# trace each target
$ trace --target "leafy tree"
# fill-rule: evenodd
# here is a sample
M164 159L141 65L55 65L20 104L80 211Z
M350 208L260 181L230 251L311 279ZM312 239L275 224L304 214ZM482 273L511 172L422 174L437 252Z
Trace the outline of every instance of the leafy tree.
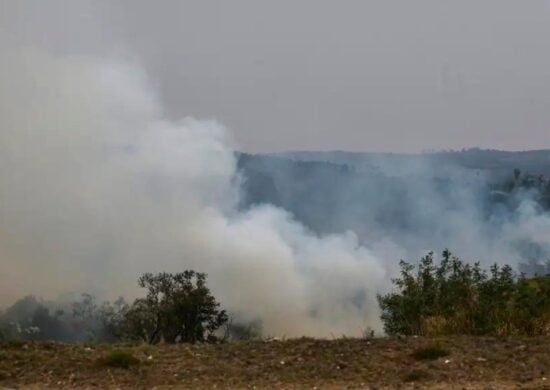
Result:
M126 338L127 335L124 329L124 324L126 320L126 314L129 310L129 306L123 298L120 297L112 303L108 302L104 302L102 305L98 307L96 315L99 323L98 338L102 341L106 341L110 342L120 340Z
M72 303L72 309L73 327L76 332L83 334L83 338L87 340L97 340L97 330L99 326L99 321L97 317L97 311L98 307L94 296L84 292L81 296L81 300Z
M163 273L156 274L146 273L139 278L139 286L148 290L145 298L137 299L125 315L127 332L134 337L146 337L148 342L153 343L163 340L169 343L207 341L215 339L214 332L228 321L227 313L223 310L219 310L219 306L206 284L206 274L193 271L185 271L177 274Z
M73 311L72 315L73 327L80 339L91 340L106 342L111 342L123 339L127 336L123 329L125 319L125 315L129 308L125 300L121 297L112 303L106 301L101 304L96 303L95 297L89 294L84 293L81 300L72 304Z

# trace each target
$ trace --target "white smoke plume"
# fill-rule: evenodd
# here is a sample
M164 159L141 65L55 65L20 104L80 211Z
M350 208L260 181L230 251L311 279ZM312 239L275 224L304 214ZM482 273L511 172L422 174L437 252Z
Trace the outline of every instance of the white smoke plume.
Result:
M52 2L0 2L0 231L0 308L29 293L52 299L62 293L87 291L108 299L123 295L129 300L139 294L135 279L144 272L175 272L190 269L209 273L209 286L227 310L245 320L262 318L265 334L295 336L359 335L366 327L381 329L375 295L388 289L399 258L414 261L427 251L449 248L468 261L482 260L484 267L495 261L516 264L519 258L517 242L533 243L550 254L550 216L541 212L527 194L520 194L516 210L493 210L488 218L477 190L486 184L480 176L478 185L462 186L472 175L452 166L447 173L430 162L416 166L381 161L379 165L384 177L406 178L406 192L390 194L378 191L376 179L366 187L338 188L339 198L330 218L323 215L322 201L311 207L326 226L314 233L282 209L265 204L243 211L239 207L241 185L234 150L239 150L229 131L215 121L186 118L179 121L168 120L153 83L135 61L107 54L124 46L108 30L117 28L93 13L101 2L56 1ZM443 177L459 178L447 195L438 194L428 179L436 168Z
M197 270L209 273L209 284L225 308L245 318L261 318L267 334L327 336L331 333L357 335L368 326L379 328L374 294L383 288L387 279L386 270L368 250L360 246L352 233L319 237L311 233L284 211L270 206L257 207L243 213L237 211L239 181L230 133L218 123L187 118L175 123L163 119L162 109L143 71L131 62L72 56L56 56L46 51L19 48L3 52L0 83L0 304L5 305L28 293L49 296L69 291L95 291L111 297L122 293L130 298L136 295L136 279L142 272Z

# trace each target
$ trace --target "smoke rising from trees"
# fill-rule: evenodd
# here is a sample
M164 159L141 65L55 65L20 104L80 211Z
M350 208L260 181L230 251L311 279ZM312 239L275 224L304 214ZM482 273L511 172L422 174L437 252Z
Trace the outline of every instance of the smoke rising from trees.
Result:
M321 237L312 233L283 210L266 204L243 212L237 210L239 179L229 133L220 124L186 118L176 124L166 121L145 76L138 66L124 61L99 60L83 57L59 57L34 49L15 49L6 54L1 76L0 169L1 188L0 229L2 303L6 304L25 294L53 295L76 290L96 291L110 297L135 294L134 279L145 271L177 271L194 267L208 273L213 291L225 307L241 316L263 319L266 333L326 335L330 332L359 333L366 325L377 326L375 293L381 289L386 278L385 268L366 248L359 246L354 233Z
M376 294L386 291L399 258L411 259L428 250L440 250L447 245L466 259L518 263L518 242L537 245L542 255L548 254L550 218L539 209L530 192L518 193L516 205L512 210L493 209L487 216L479 190L486 184L483 176L473 180L469 173L451 166L444 172L457 180L443 192L430 178L434 176L433 168L425 164L416 165L380 163L381 175L365 187L359 180L341 187L337 176L321 179L341 195L330 207L319 207L315 200L329 195L320 188L315 197L305 198L314 213L301 215L289 205L291 197L274 204L255 202L242 207L243 187L250 179L240 173L231 132L218 123L188 117L178 121L167 120L153 83L136 61L123 57L86 56L7 42L3 42L0 88L0 305L7 305L28 293L52 299L69 292L84 291L112 299L124 294L129 300L137 295L136 277L146 272L179 272L188 268L208 273L212 292L231 313L245 320L262 319L265 334L327 336L331 333L357 335L367 327L380 328ZM388 178L398 178L404 184L397 189L386 186ZM277 185L282 195L290 193L284 186L287 176L283 173ZM325 224L317 225L301 217L314 215Z

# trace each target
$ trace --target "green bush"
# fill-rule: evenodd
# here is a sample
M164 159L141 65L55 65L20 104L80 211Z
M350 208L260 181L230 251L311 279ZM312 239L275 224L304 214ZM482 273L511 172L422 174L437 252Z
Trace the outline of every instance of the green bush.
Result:
M381 318L386 332L391 335L399 334L436 335L461 334L478 335L535 335L548 334L550 330L550 276L529 278L515 275L511 267L507 265L501 266L493 265L488 272L481 269L479 263L470 265L451 255L450 251L444 250L440 264L435 265L432 252L422 258L417 267L401 260L401 277L392 280L398 290L385 295L377 296L382 312Z
M106 355L102 361L103 365L111 367L127 369L131 366L139 363L139 360L136 358L129 352L121 350L113 350Z

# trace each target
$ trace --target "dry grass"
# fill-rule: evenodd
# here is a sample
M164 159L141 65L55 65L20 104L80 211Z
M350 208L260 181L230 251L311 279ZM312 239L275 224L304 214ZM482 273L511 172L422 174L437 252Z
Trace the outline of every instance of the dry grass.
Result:
M0 345L0 387L17 388L21 387L86 388L217 388L450 388L543 388L550 385L550 337L504 339L467 337L437 338L410 338L402 339L380 339L362 340L354 339L328 340L300 339L284 341L255 341L216 345L166 345L152 346L139 344L107 345L78 345L54 343L35 343ZM133 364L125 369L96 364L117 350L122 350L136 358L140 364ZM450 355L433 360L416 360L414 352L433 345L443 345Z

